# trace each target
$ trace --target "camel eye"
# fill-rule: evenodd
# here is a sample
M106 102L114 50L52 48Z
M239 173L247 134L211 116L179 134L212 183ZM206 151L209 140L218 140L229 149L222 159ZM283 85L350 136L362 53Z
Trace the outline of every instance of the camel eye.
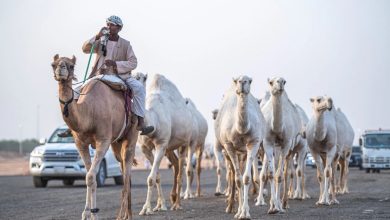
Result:
M75 68L73 67L75 66L71 65L69 66L70 70L73 70Z
M57 67L56 66L55 64L51 64L51 65L53 69Z
M269 83L272 87L273 85L273 81L270 81Z
M317 99L318 104L321 100L322 99Z

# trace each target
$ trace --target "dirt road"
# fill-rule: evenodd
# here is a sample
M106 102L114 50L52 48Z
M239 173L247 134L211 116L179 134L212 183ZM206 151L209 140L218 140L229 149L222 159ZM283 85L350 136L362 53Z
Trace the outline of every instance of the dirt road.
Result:
M390 171L383 171L379 174L368 174L355 168L351 168L350 179L350 194L339 196L340 205L315 207L315 203L318 199L318 193L319 187L315 177L315 169L307 168L307 181L308 191L312 198L304 201L290 200L290 208L285 214L267 215L268 207L254 207L254 196L250 196L250 213L253 219L352 219L390 219ZM47 188L33 188L32 176L0 176L0 219L80 219L85 202L85 181L76 181L75 186L67 187L63 186L61 181L50 181ZM133 208L133 219L233 219L235 215L224 212L226 206L224 197L214 197L215 181L215 171L206 170L202 173L203 185L203 197L182 201L183 210L160 212L151 216L141 217L137 215L144 203L146 192L146 178L149 172L137 170L133 172L133 186L132 190ZM107 187L98 189L97 200L98 208L100 208L99 219L115 219L119 206L119 198L121 191L121 187L114 184L113 180L109 179ZM170 192L172 173L169 169L161 172L164 193L167 200ZM153 192L153 207L156 203L156 192Z

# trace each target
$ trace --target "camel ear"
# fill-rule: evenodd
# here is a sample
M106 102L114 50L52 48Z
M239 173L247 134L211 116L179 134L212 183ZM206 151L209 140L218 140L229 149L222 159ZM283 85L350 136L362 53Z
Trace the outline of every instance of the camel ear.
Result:
M258 104L260 105L262 101L262 99L257 99Z
M187 98L185 100L186 105L187 104L189 103L189 102Z
M286 84L286 80L284 80L283 83L284 86Z
M73 54L71 61L72 59L73 64L77 63L76 62L76 58Z
M314 103L312 102L314 102L314 98L310 98L310 102Z
M57 53L53 58L54 62L55 62L59 59L59 55Z
M237 78L234 78L233 76L233 82L236 83L237 83Z
M75 77L77 76L73 76L73 78L72 79L77 82L79 80Z
M269 85L273 86L273 81L268 78L267 78Z
M252 81L252 78L249 78L249 82L251 85Z
M145 83L147 81L148 75L146 72L145 77Z

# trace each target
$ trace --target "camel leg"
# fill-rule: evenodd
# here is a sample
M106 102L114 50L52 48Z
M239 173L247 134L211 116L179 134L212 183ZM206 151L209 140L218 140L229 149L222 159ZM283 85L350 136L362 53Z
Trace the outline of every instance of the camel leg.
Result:
M99 210L96 207L96 191L97 187L96 176L98 172L100 165L101 161L103 160L104 156L109 148L110 143L109 139L105 141L100 141L96 142L96 147L95 156L94 156L90 170L87 172L86 177L87 192L90 193L91 208L90 213L91 211L91 219L93 220L98 219L98 215L97 214Z
M304 181L304 177L303 168L305 165L305 156L306 152L303 151L305 150L302 150L298 152L297 157L297 168L295 173L296 175L296 190L295 190L293 198L296 199L304 199L305 196L303 195Z
M253 183L252 193L253 195L257 195L258 192L257 191L259 187L259 179L258 165L258 161L257 152L256 155L252 163L252 168L251 172L252 176L252 185Z
M201 172L201 165L202 157L204 146L200 146L197 151L197 162L196 166L197 176L197 189L196 196L199 197L201 196L200 178Z
M275 160L277 160L277 168L275 182L276 182L275 193L275 201L274 201L276 208L279 212L284 212L286 211L282 208L281 197L281 187L283 179L284 161L283 154L282 156L282 151L281 147L275 147Z
M257 154L259 147L259 143L254 142L256 143L247 145L247 157L243 179L244 191L242 204L241 211L239 215L239 219L250 219L249 206L248 202L249 198L249 188L252 177L251 174L251 170L253 165L253 161L258 161L254 159L257 158Z
M222 159L223 161L222 151L220 148L220 146L218 141L217 140L214 146L214 152L215 158L217 165L217 171L216 169L217 175L217 184L215 194L217 196L222 195L221 185L222 167Z
M336 183L335 179L337 167L338 160L339 162L338 156L336 156L333 160L331 164L332 169L330 181L331 186L330 189L331 197L330 204L339 204L339 202L336 197L337 191Z
M335 146L328 152L327 153L325 163L324 176L325 178L323 187L323 194L322 199L319 204L321 204L330 205L329 192L328 193L331 177L332 179L332 170L331 163L332 163L335 156L336 150L337 147Z
M268 161L267 154L264 154L262 167L261 171L259 175L260 183L258 195L255 205L257 206L262 205L260 206L265 206L266 204L264 199L264 195L263 193L265 184L267 180L268 165Z
M167 155L168 158L172 165L172 167L174 174L173 179L173 183L170 196L171 203L172 207L176 202L177 198L176 189L177 191L177 182L178 172L179 168L178 159L173 151L167 151L166 155Z
M132 217L131 204L131 172L133 161L134 161L136 141L137 139L137 133L135 133L136 135L132 135L132 137L128 140L123 141L122 144L121 154L122 162L122 169L124 184L123 183L122 195L121 206L119 214L117 219L131 219Z
M305 161L307 154L308 153L303 154L306 156L302 157L303 162L302 163L302 173L301 171L302 177L301 183L302 185L302 195L303 195L302 199L309 199L312 197L307 193L305 183L305 174L306 170L305 172L306 166Z
M184 195L184 199L194 198L193 197L191 186L193 174L192 160L193 152L194 154L193 150L195 149L195 145L192 145L187 148L187 157L186 174L186 180L187 178L186 185L186 189Z
M91 159L88 145L80 145L78 143L77 146L84 146L82 147L78 147L78 150L81 157L84 163L87 173L88 173L91 167ZM90 214L91 202L91 191L90 191L87 186L86 201L86 202L84 210L82 214L82 220L89 219L90 219ZM76 142L77 143L77 139Z
M264 160L268 160L267 161L263 163L268 164L268 178L270 185L271 196L270 199L270 207L268 211L268 214L274 214L280 211L276 208L276 199L275 174L275 164L274 151L273 144L265 139L264 144L264 150L265 154L264 156Z
M147 215L152 214L151 202L152 192L153 187L155 182L156 182L157 173L159 169L162 158L164 156L167 145L156 145L155 159L154 159L150 174L149 175L147 179L148 190L147 191L147 197L144 205L142 209L139 214L140 215Z
M225 167L226 173L225 177L226 181L227 184L224 192L225 196L227 196L228 197L232 191L231 189L232 185L232 181L229 181L229 180L233 174L233 179L234 179L234 175L233 172L234 172L232 163L227 161L230 159L228 159L229 157L226 152L225 150L223 153L223 155L225 162Z
M295 174L296 170L295 168L293 159L291 159L288 164L287 171L289 178L290 176L290 181L288 183L288 197L289 199L293 199L294 197L294 179L296 179L298 180L297 176Z
M288 189L287 185L289 178L288 172L290 164L290 160L292 164L292 156L288 154L290 150L289 150L288 146L292 146L292 140L288 145L284 146L281 157L281 167L284 167L283 174L283 188L282 205L282 209L286 209L289 208L288 201ZM291 180L290 180L291 182L293 181Z
M235 200L235 196L236 192L235 193L236 187L234 177L235 176L234 172L232 168L233 166L231 161L229 157L225 158L225 162L227 163L226 171L227 169L227 181L228 183L231 187L225 189L230 191L226 193L230 194L229 195L227 199L227 203L228 203L226 210L226 213L232 213Z
M316 205L322 204L321 203L323 197L324 187L324 174L323 163L321 158L319 154L315 152L312 151L311 153L315 161L317 169L317 179L319 183L320 187L320 192L318 202L317 200Z
M226 144L225 148L228 155L230 159L231 160L235 175L234 177L234 181L237 186L238 192L238 200L239 204L237 214L236 212L235 218L238 218L241 213L243 202L242 204L243 196L243 188L241 172L240 170L238 157L236 153L234 152L233 147L231 144ZM232 195L234 199L234 197L236 195Z
M175 202L171 208L171 210L178 210L182 209L180 202L180 194L182 186L182 177L184 165L186 149L186 147L181 147L178 149L179 153L179 165L177 177L177 187L176 191L178 196L177 195L176 200Z
M345 169L341 189L342 190L342 194L349 193L348 184L349 167L349 162L351 155L350 153L347 153L346 159L344 161L344 171Z

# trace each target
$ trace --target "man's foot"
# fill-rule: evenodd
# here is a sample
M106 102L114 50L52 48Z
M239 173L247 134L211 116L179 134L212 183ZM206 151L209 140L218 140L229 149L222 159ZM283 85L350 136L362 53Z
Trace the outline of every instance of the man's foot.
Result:
M61 138L70 137L72 136L72 134L70 129L68 129L63 132L57 134L58 137L63 137Z
M140 135L146 135L154 131L154 127L152 126L147 126L140 129L141 132Z

